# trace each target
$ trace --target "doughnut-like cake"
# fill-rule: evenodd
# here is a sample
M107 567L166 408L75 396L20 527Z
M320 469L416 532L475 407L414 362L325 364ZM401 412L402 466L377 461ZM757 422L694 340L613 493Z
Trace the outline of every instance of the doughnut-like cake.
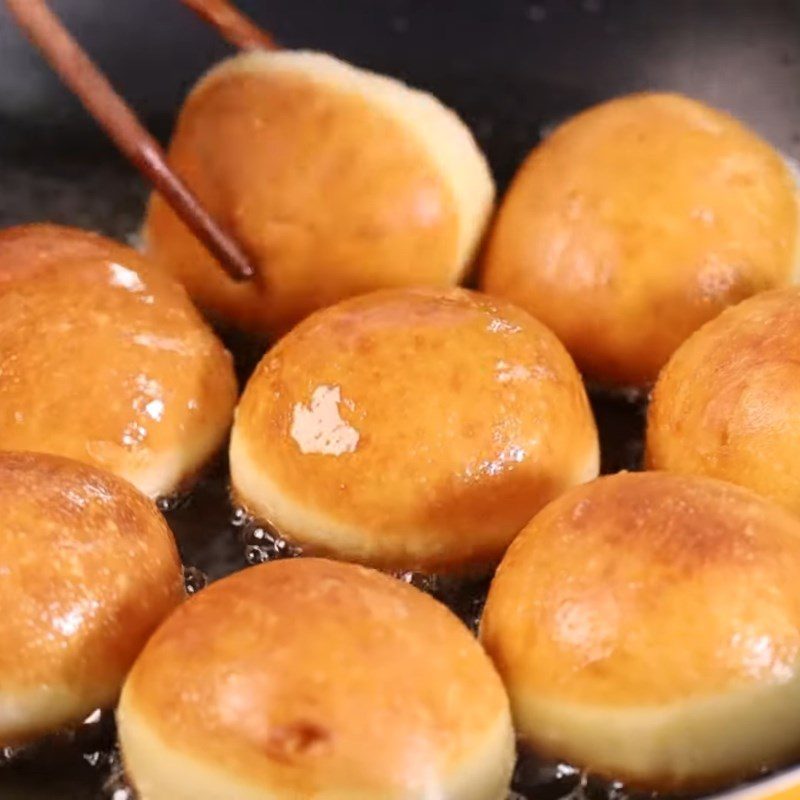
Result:
M706 478L654 472L605 477L562 495L536 516L511 546L492 583L481 625L481 638L509 690L518 737L534 751L642 789L660 791L706 791L756 776L760 770L790 763L800 751L800 519L741 487Z
M147 251L184 284L199 306L232 325L271 336L283 333L314 310L350 296L381 288L409 285L447 286L458 283L473 259L493 206L494 186L487 164L465 124L433 96L413 89L396 80L363 70L319 52L254 51L234 56L217 65L194 87L181 111L169 150L170 163L207 207L240 241L260 271L256 280L240 284L227 277L160 196L153 195L143 230Z
M444 797L454 800L505 800L514 759L514 740L507 697L490 661L465 626L432 597L394 578L360 566L309 558L271 562L228 576L196 594L167 619L146 646L126 681L118 712L118 728L125 769L143 800L268 800L314 797L406 799Z
M182 287L129 247L85 231L53 225L28 225L0 231L0 449L55 453L106 469L124 477L152 498L185 488L224 444L238 392L230 356L194 308Z
M81 721L95 709L114 706L127 671L157 625L184 597L182 570L173 536L154 504L121 478L78 462L45 454L1 452L0 457L0 642L0 747L20 745Z
M648 413L646 460L652 468L707 475L748 487L800 514L800 311L800 288L791 287L758 295L726 311L698 331L679 348L659 377Z
M800 211L796 181L781 154L729 115L680 95L645 92L605 102L572 118L536 147L520 169L502 203L489 240L483 266L481 288L525 307L558 335L587 377L604 385L641 387L651 384L675 349L694 331L725 308L761 291L796 282L800 273Z
M303 550L387 569L450 573L485 572L497 563L514 536L543 505L571 485L595 478L598 472L598 435L582 382L570 357L552 333L527 314L504 301L461 289L389 289L345 301L312 315L268 351L250 379L237 410L229 451L234 499L259 521L269 523L280 535Z

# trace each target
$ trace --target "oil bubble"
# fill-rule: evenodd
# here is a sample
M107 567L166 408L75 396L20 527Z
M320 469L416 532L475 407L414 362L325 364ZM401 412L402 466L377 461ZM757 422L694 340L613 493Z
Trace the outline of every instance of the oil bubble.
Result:
M167 514L185 508L191 501L191 492L174 492L174 493L158 497L156 501L157 507L162 514Z
M245 559L249 565L255 565L278 559L298 557L302 554L302 549L286 540L278 531L276 527L265 521L257 520L244 509L240 507L235 507L233 512L230 523L242 541Z
M107 764L108 776L103 782L102 791L102 800L137 800L138 795L126 777L120 753L117 747L110 754Z
M183 575L185 591L188 597L194 594L206 587L208 581L208 577L204 572L197 568L192 566L183 566Z
M480 619L485 603L490 581L489 577L454 576L439 574L428 574L412 571L397 571L390 573L397 579L414 586L432 596L450 608L474 634L477 634Z

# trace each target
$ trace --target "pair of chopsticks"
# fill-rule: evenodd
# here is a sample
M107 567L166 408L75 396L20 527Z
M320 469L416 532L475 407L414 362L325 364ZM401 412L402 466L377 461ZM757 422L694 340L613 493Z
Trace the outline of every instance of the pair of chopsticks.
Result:
M114 89L102 72L65 28L44 0L5 0L7 6L20 27L100 126L104 129L120 150L164 197L175 212L217 259L231 278L240 281L255 277L256 271L248 255L231 234L212 217L193 193L168 164L163 148L145 128L130 107ZM225 0L180 0L188 7L213 26L230 43L242 49L276 49L277 45L269 35Z

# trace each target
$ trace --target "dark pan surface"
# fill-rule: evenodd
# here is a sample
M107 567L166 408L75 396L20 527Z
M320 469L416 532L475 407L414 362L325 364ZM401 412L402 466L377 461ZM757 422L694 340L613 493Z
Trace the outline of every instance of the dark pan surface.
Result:
M436 93L465 117L483 146L502 187L528 149L555 122L588 105L618 94L649 88L679 90L736 113L790 155L800 159L800 3L796 0L557 0L347 0L341 4L322 0L240 0L239 5L272 30L286 46L325 49L365 67L389 73ZM40 219L87 227L124 239L136 230L146 194L145 186L111 150L84 113L12 27L4 9L0 7L0 227ZM201 70L230 50L173 0L53 0L53 5L158 135L166 138L181 98ZM50 743L0 767L0 800L126 800L128 792L113 780L113 723L108 716L76 735ZM167 512L185 561L215 578L246 565L239 533L230 524L225 462L220 462L186 502ZM604 472L636 467L641 453L642 407L619 399L593 398L603 443ZM525 797L555 800L574 790L581 778L574 771L523 761L514 786ZM596 799L621 796L613 787L586 780L573 797ZM258 350L232 341L244 376ZM476 602L448 598L474 615Z
M795 0L424 0L298 0L239 0L239 4L287 46L323 49L365 67L392 74L437 94L462 114L478 136L501 183L506 181L542 127L612 95L652 88L682 91L734 112L790 154L800 157L800 3ZM154 130L166 136L181 98L202 70L231 50L175 0L51 0L54 7ZM93 160L103 140L76 101L68 95L10 23L0 3L0 154L90 153ZM41 212L25 209L19 216Z

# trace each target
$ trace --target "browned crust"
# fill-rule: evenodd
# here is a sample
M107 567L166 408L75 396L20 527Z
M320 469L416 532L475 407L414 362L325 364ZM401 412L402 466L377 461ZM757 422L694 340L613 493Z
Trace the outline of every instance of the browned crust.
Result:
M705 474L745 486L781 504L793 512L800 512L800 299L800 289L788 288L759 295L723 313L696 333L677 351L658 379L648 414L647 461L653 467L685 473Z
M313 315L268 352L250 380L238 408L230 452L234 494L253 513L270 521L282 535L307 549L391 569L419 569L426 572L485 569L498 561L510 541L535 512L565 488L597 475L597 433L583 386L572 362L556 338L533 318L505 302L463 290L408 289L377 292L347 301ZM329 415L339 417L346 434L337 447L319 449L304 439L315 433L312 410L324 401Z
M179 285L130 248L95 234L54 225L27 225L0 232L0 367L5 378L0 385L0 440L6 449L52 452L106 468L128 478L152 495L170 493L198 471L223 443L237 394L231 358L193 307Z
M673 351L687 336L726 307L757 292L789 283L798 264L798 191L784 162L776 151L729 116L680 95L650 93L627 96L598 105L567 122L529 154L501 206L484 258L482 288L522 305L556 332L587 376L604 384L644 385L652 382Z
M489 662L465 627L443 606L416 589L373 570L320 559L306 558L264 564L212 584L181 607L152 638L127 680L119 713L123 746L134 718L183 755L220 767L237 781L300 797L318 787L373 791L389 797L427 775L428 787L444 786L451 772L483 755L480 749L497 727L510 724L504 691Z

